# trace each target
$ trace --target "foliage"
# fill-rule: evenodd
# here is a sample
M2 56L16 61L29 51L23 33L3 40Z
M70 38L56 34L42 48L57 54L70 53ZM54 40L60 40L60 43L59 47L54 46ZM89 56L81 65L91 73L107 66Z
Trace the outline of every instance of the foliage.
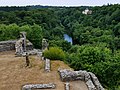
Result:
M49 41L49 46L52 47L60 47L62 50L67 51L71 48L71 43L64 40L53 40Z
M66 62L72 67L76 70L83 69L87 69L85 70L91 71L96 74L104 86L113 90L120 84L120 72L119 68L120 64L120 56L119 52L120 46L120 8L119 10L120 6L119 4L111 5L113 4L107 5L91 7L87 6L75 7L60 7L38 6L16 7L0 7L0 41L8 40L13 39L18 39L19 37L19 32L22 31L26 31L27 33L27 38L34 44L35 48L41 48L41 42L43 37L49 40L49 46L55 48L50 51L54 54L50 55L49 54L50 50L46 50L48 56L54 59L59 59L63 60L64 57L66 57L65 62ZM63 40L63 37L64 33L65 33L72 37L74 46L72 45L66 41ZM81 14L83 13L81 12L87 8L91 10L92 10L92 14L88 15ZM61 51L60 55L59 57L58 51L58 47L66 51L65 55L61 53L65 53Z
M79 45L74 45L67 51L70 53L76 53L77 51L80 47Z
M120 67L120 60L119 62L120 57L119 52L115 52L117 53L113 56L113 55L110 49L109 49L105 47L100 47L94 46L85 45L81 46L76 48L78 48L76 52L70 53L72 54L67 53L66 60L66 61L70 66L76 70L85 70L93 72L96 74L100 81L104 86L105 87L113 90L119 86L120 82L119 83L120 77L120 70L119 65ZM75 45L74 47L76 47Z
M29 37L28 37L31 42L32 42L36 49L37 48L41 48L43 46L41 45L43 36L42 37L43 33L42 35L42 30L41 26L34 24L35 25L31 26L31 29L29 33Z
M43 56L46 58L48 58L52 60L64 60L65 58L65 54L62 49L61 49L57 47L50 47L49 50L45 50L43 53Z
M15 25L17 24L12 24L8 25L0 24L0 41L9 40L14 39L18 39L19 37L20 32L23 31L27 32L27 38L32 42L36 49L37 48L41 48L41 43L43 35L42 37L43 34L42 33L42 28L38 25L35 24L31 26L27 25L21 26Z

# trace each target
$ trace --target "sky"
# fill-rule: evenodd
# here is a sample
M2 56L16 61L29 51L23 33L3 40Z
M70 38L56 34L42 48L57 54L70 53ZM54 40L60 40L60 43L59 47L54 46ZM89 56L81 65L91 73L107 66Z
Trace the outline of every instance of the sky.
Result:
M107 5L108 3L111 4L118 4L119 3L120 5L120 0L0 0L0 6L19 6L34 5L41 5L46 6L44 5L53 6L98 6Z

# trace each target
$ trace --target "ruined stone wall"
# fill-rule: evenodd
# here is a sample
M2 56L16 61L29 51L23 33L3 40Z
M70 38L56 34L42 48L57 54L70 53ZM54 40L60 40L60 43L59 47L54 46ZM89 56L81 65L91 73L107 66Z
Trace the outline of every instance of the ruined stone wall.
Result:
M10 40L6 41L1 41L0 44L0 52L5 51L15 50L15 44L17 40ZM28 45L26 47L27 50L32 50L33 48L33 46L31 42L27 43Z
M7 41L1 41L0 44L0 52L5 51L15 50L15 46L16 40L11 40Z
M91 73L93 72L88 72L84 70L74 71L67 69L65 69L61 70L63 69L58 69L58 71L60 75L62 81L67 82L71 81L80 80L85 81L86 84L88 88L88 90L104 90L104 89L100 83L98 79L95 75L96 74Z

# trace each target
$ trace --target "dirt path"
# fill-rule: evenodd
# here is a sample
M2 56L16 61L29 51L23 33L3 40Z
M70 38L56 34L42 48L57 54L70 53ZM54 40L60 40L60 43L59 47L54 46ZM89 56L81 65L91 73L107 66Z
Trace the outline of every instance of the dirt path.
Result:
M78 80L80 81L74 81L70 82L70 90L88 90L87 86L86 86L85 82Z
M55 83L56 85L56 89L53 90L64 90L64 82L61 82L60 78L58 74L57 70L59 67L64 68L70 69L69 68L69 67L61 61L52 61L51 64L52 67L51 68L52 71L49 73L44 72L44 62L39 58L36 56L30 56L31 67L27 68L25 66L25 58L23 57L15 57L14 52L15 51L10 51L6 52L0 52L0 90L21 90L21 87L26 84L33 84L50 83ZM83 84L85 83L80 81L72 83L71 82L72 88L71 90L88 90L85 88L87 88L85 84ZM75 89L79 87L80 87L79 89ZM51 88L50 90L52 90Z

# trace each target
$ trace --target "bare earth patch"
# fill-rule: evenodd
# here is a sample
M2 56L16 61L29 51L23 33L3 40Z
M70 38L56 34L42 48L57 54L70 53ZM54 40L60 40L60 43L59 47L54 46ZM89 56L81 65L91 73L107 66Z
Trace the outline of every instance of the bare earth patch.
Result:
M22 86L26 84L37 84L48 83L52 83L56 84L56 89L53 89L54 90L64 90L64 83L66 82L61 82L59 75L57 71L59 67L62 68L66 68L70 69L70 67L62 62L63 61L51 61L51 72L48 73L44 72L44 63L39 57L35 56L31 56L29 57L30 61L31 62L30 67L25 67L25 58L23 57L15 57L14 53L16 52L12 51L8 51L6 52L0 52L0 90L21 90ZM74 82L70 82L71 88L71 90L87 90L87 87L84 82L80 81L76 81ZM49 89L43 89L45 90L49 90ZM39 90L41 89L37 89L35 90ZM50 90L53 90L51 88ZM79 88L80 87L82 88Z

